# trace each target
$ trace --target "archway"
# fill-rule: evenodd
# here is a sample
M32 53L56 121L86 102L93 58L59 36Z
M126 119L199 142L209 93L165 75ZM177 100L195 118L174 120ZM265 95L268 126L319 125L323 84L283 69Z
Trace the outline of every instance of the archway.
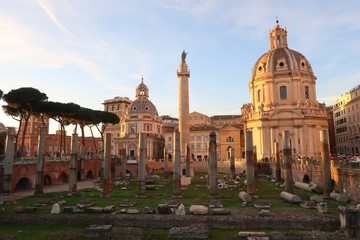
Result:
M24 177L20 179L17 183L15 189L15 191L27 190L31 189L31 184L30 180L26 177Z
M50 176L49 175L45 175L43 181L44 186L47 186L52 185L52 181Z
M308 175L305 174L303 178L303 183L310 183L311 181Z
M64 173L62 173L59 177L58 179L60 183L68 183L68 176Z
M93 174L91 170L90 170L87 172L86 179L93 179L94 178Z
M132 177L132 175L131 171L127 170L126 171L126 177Z

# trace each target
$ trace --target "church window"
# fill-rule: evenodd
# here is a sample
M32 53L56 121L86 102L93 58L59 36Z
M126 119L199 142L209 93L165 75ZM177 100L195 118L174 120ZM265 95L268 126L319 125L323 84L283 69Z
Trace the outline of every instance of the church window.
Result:
M262 94L261 90L258 90L257 93L257 100L258 102L262 102Z
M147 105L145 108L145 111L149 111L149 107Z
M115 105L112 105L112 111L116 110L115 109Z
M280 62L279 65L281 67L285 66L284 65L284 62Z
M262 66L259 66L258 70L261 71L262 70Z
M137 109L136 105L135 107L134 105L133 110L136 111Z
M305 98L308 99L309 99L309 87L307 86L305 86Z
M303 62L301 62L301 66L304 67L305 67L305 63Z
M233 142L234 141L232 137L230 135L226 140L226 142Z
M133 134L137 133L136 132L136 125L131 125L130 129L130 133Z
M287 99L287 90L286 86L281 86L280 89L280 99L283 100Z

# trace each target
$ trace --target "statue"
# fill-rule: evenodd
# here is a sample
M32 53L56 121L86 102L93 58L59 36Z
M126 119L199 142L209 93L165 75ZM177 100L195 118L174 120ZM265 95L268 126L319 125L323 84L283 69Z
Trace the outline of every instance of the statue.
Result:
M186 61L186 57L188 53L185 52L185 50L183 50L181 56L182 62L185 62Z

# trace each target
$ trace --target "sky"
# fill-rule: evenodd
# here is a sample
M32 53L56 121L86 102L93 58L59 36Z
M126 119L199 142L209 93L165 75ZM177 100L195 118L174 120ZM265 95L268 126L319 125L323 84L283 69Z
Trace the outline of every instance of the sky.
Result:
M241 107L250 101L248 84L253 66L258 58L270 49L268 35L278 19L281 26L288 30L288 47L301 53L309 60L316 77L316 90L317 100L329 106L344 93L360 84L360 23L359 19L360 1L312 0L295 1L281 0L135 0L127 1L107 0L0 0L0 88L5 94L14 89L25 87L32 87L47 94L48 100L66 103L72 102L84 107L103 111L103 101L117 96L135 99L135 91L142 78L149 89L149 98L157 108L159 115L168 115L178 118L178 86L177 69L181 61L181 51L188 52L186 60L190 70L189 88L190 112L196 111L210 116L232 114L241 114ZM0 122L9 127L17 127L18 123L0 109ZM51 123L50 133L54 132L59 126L55 123ZM1 100L0 106L7 104Z

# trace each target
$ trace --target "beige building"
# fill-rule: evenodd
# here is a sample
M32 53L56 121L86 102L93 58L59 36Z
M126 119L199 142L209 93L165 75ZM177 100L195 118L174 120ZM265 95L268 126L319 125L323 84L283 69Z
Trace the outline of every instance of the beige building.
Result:
M136 98L128 107L124 116L121 120L121 125L119 145L123 150L128 158L129 159L138 160L138 155L137 151L138 147L138 133L145 133L146 160L150 161L153 160L158 160L163 158L164 140L162 133L162 122L155 106L149 99L149 88L142 82L136 87Z
M358 86L349 91L344 94L334 102L333 107L333 113L335 136L335 144L336 152L340 154L360 154L360 84Z
M277 144L281 155L283 147L282 138L284 132L288 130L292 154L304 157L320 157L320 131L328 129L326 108L325 104L320 104L316 98L316 78L309 62L301 53L288 48L287 35L287 30L281 27L277 21L275 26L269 34L270 45L270 49L257 60L254 65L249 83L251 103L247 104L242 107L242 112L244 119L245 130L251 130L253 137L253 144L257 159L268 158L274 158Z
M127 108L128 108L132 101L127 97L116 97L112 99L105 100L103 104L104 106L104 111L111 112L115 114L119 117L120 121L124 118ZM111 154L113 155L117 155L117 157L120 153L121 148L119 144L120 134L120 122L117 124L110 124L106 127L105 132L106 133L111 133L112 138L111 145Z
M241 160L239 159L245 158L245 143L244 138L243 125L239 124L235 125L226 125L223 127L219 129L219 133L220 155L220 159L225 160L229 160L232 153L234 155L234 159L237 160Z

